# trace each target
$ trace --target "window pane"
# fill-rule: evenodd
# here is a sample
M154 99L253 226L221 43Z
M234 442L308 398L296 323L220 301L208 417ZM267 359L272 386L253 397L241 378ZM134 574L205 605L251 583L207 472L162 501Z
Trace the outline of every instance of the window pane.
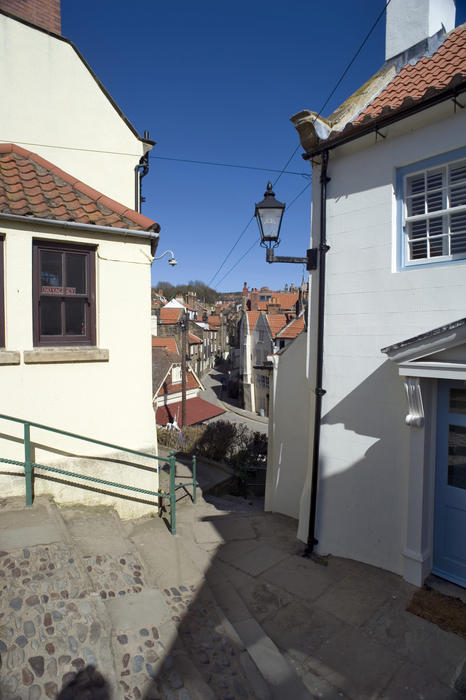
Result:
M449 411L455 413L466 414L466 389L454 388L450 390Z
M451 244L451 253L466 253L466 212L462 212L464 213L452 214L450 218Z
M86 301L82 299L66 299L65 304L65 315L66 335L86 335Z
M425 191L425 181L424 174L419 174L421 175L416 175L411 177L407 179L408 191L408 195L418 194Z
M40 331L41 335L62 335L61 318L61 301L59 298L47 297L42 297L40 303Z
M414 197L408 199L407 205L408 211L408 216L412 216L421 215L425 213L425 200L424 195L420 196Z
M409 238L410 242L409 246L410 250L410 259L418 259L427 257L427 225L426 221L421 221L417 222L414 222L409 225Z
M466 182L463 185L451 188L450 199L450 207L454 207L459 206L466 205Z
M466 427L453 425L449 425L448 450L448 485L458 488L466 489Z
M62 293L62 255L60 252L50 251L41 251L40 281L43 293Z
M445 255L449 254L447 236L443 236L443 217L437 217L429 220L429 251L430 257Z
M449 182L451 186L450 191L450 206L452 207L464 205L466 204L466 162L463 161L450 167Z
M461 181L466 182L466 161L463 161L455 164L450 167L450 175L449 180L451 184L461 182Z
M87 290L86 277L86 266L87 256L82 254L74 253L66 253L66 295L79 294L85 294Z

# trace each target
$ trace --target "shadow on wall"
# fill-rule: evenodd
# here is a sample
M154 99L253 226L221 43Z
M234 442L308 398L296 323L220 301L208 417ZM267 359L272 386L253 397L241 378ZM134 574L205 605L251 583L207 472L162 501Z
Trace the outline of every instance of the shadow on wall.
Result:
M387 360L342 400L323 416L322 422L317 515L317 535L320 553L331 553L355 559L401 573L401 554L406 527L407 491L407 472L409 441L409 430L404 421L407 410L403 384L393 363Z

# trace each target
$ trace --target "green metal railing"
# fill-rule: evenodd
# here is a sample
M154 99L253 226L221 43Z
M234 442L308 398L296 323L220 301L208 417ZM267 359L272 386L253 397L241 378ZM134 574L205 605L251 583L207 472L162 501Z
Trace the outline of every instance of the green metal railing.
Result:
M267 470L266 465L242 465L240 468L240 480L242 485L243 493L244 498L248 498L247 497L249 486L254 487L265 487L266 481L257 482L256 475L260 472L264 472L264 477ZM254 474L254 478L253 482L250 482L249 475L250 473Z
M170 530L172 535L176 535L176 493L178 489L192 486L192 498L194 504L197 499L197 472L196 457L192 457L192 481L181 483L176 483L176 455L172 449L168 459L170 474L170 492L148 490L118 482L114 482L99 478L33 462L31 455L31 427L69 437L146 458L154 461L156 470L159 475L161 468L159 462L167 462L166 458L135 450L60 429L6 415L0 413L0 419L23 425L24 437L24 462L0 457L0 463L4 463L23 467L25 476L26 506L32 506L33 500L33 477L41 477L40 473L35 474L37 469L114 488L120 488L144 495L157 498L159 503L164 499L168 499L170 504ZM126 466L139 468L144 465L128 464ZM115 493L114 496L125 498L124 494ZM80 483L71 483L75 487L79 487ZM99 460L99 456L91 458ZM89 489L93 486L85 485Z

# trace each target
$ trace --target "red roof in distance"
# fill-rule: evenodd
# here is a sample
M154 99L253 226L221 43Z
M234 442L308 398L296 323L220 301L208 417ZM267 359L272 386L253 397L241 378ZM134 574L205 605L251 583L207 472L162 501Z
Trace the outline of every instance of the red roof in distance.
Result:
M305 324L303 314L293 320L278 332L277 337L285 339L293 339L303 332Z
M186 424L191 425L202 422L219 415L225 412L225 410L198 397L186 400ZM163 426L174 422L175 417L180 428L183 427L181 418L182 414L181 405L182 401L158 407L156 413L156 423Z
M174 337L166 337L152 336L152 347L160 347L165 348L171 352L175 354L180 354L177 347L176 340Z
M160 309L160 314L159 319L160 323L165 324L173 324L178 322L183 309L177 308L166 308L164 307Z

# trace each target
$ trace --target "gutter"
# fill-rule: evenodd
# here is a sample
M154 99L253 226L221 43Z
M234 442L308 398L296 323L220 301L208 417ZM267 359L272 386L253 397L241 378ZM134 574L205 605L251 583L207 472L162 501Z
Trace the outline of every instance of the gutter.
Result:
M51 219L35 217L28 217L0 212L0 220L13 221L19 222L23 224L27 223L32 225L37 224L43 226L49 226L54 228L69 229L73 231L87 231L95 233L116 234L131 237L140 238L151 241L151 253L155 255L159 239L160 226L156 224L158 230L153 230L141 231L130 229L112 227L108 227L91 224L83 224L78 222L62 221Z
M304 557L310 557L318 541L315 536L317 507L317 498L320 452L320 440L322 409L322 398L326 392L322 387L324 338L325 302L326 255L329 250L326 237L326 212L327 184L330 180L327 174L328 158L328 151L324 150L322 154L322 161L320 181L321 186L320 197L320 232L319 255L319 281L318 304L317 345L316 370L316 386L314 392L316 396L315 405L313 453L310 502L308 537L307 544L303 554Z
M303 159L308 160L323 153L348 143L371 133L376 132L383 128L451 99L461 108L465 107L456 102L456 98L461 94L466 92L466 84L464 81L459 86L442 91L436 91L436 94L409 107L383 117L372 119L369 124L355 127L349 130L347 134L336 137L327 141L322 141L318 147L307 152L302 155Z

